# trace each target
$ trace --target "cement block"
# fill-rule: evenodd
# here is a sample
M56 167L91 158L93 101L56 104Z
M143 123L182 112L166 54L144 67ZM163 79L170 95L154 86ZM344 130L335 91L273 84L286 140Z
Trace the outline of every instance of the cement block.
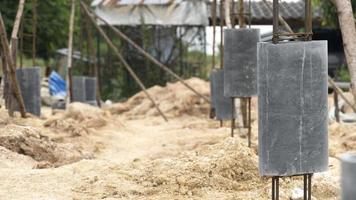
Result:
M82 76L73 76L72 79L72 83L73 97L73 102L85 102L86 100L86 77Z
M356 198L356 192L355 188L356 182L356 153L352 154L348 153L349 154L343 154L341 157L341 192L342 200L355 200Z
M231 120L232 116L232 110L233 112L232 105L232 99L228 97L225 97L223 93L224 89L224 71L220 69L216 69L211 72L211 76L210 78L211 84L212 90L211 88L212 96L212 102L213 102L216 114L216 119L219 120ZM236 116L235 114L234 119Z
M257 95L257 44L260 40L260 29L225 29L224 52L224 95L227 97L251 97Z
M37 116L41 116L41 71L40 67L25 67L27 68L17 69L16 72L16 77L18 81L21 93L24 101L25 107L27 112ZM18 111L18 105L17 107L16 111L17 109Z
M96 78L92 77L86 77L85 80L85 87L86 95L85 93L86 97L86 101L96 101Z
M259 168L261 176L287 176L321 172L328 169L328 131L327 127L328 105L327 99L328 95L327 66L328 68L327 45L327 41L312 41L308 42L292 42L276 44L268 43L258 43L258 89L259 97L258 101L259 109Z

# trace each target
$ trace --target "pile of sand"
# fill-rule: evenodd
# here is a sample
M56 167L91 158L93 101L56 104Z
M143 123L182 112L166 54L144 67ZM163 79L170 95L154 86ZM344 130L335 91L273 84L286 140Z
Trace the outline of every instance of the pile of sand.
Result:
M47 120L44 124L45 127L51 127L54 131L59 132L64 132L69 133L73 136L79 136L84 135L89 133L89 128L98 128L102 127L106 125L110 119L110 113L106 112L99 108L86 104L76 102L69 105L68 109L63 113L59 113Z
M159 106L163 113L169 117L172 117L184 115L184 114L198 116L207 115L209 110L209 104L186 87L180 82L174 83L169 83L164 87L156 86L152 87L147 90L149 94L153 97L155 101ZM113 114L120 114L125 113L125 115L130 117L145 116L157 116L160 114L158 112L151 102L145 95L143 92L140 92L135 95L123 103L119 103L112 105L105 109L109 110ZM202 94L209 97L210 95L209 83L201 79L197 78L190 78L185 82Z
M84 158L88 158L92 157L91 154L80 150L80 148L73 144L67 143L61 143L55 142L44 132L39 128L32 127L28 126L22 126L13 124L9 124L0 128L0 146L1 146L13 152L31 157L34 160L38 162L36 166L40 168L47 167L58 166L67 164L75 162Z
M354 124L342 123L337 123L335 122L329 125L329 139L330 145L329 143L330 148L329 149L331 156L336 156L341 153L343 153L349 151L355 151L356 149L356 127Z
M96 172L84 177L79 185L73 189L75 196L81 199L90 199L94 197L98 199L173 199L228 199L251 200L262 200L270 198L270 179L260 177L258 173L258 158L255 151L240 143L240 139L234 139L228 138L223 141L213 145L205 145L195 151L186 152L177 157L169 158L162 158L154 160L136 160L128 165L107 164L87 170ZM316 199L334 199L338 192L338 184L330 179L331 174L322 174L315 177L313 184L313 194ZM281 199L292 199L293 191L298 191L302 190L303 184L301 178L284 178L280 180L281 190Z

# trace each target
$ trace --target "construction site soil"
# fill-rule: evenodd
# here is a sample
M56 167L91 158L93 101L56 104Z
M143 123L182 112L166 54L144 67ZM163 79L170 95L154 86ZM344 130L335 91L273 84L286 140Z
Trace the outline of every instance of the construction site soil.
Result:
M210 105L179 83L169 83L164 87L155 86L148 90L170 121L165 122L142 91L125 102L104 106L102 109L79 103L72 103L66 111L53 111L48 108L43 108L43 116L39 118L31 116L25 119L18 117L9 118L6 109L0 109L0 199L33 200L130 199L230 199L255 200L271 198L271 180L265 177L260 177L258 171L257 138L257 98L252 101L252 136L253 143L252 148L248 148L244 130L236 130L238 137L230 138L230 126L227 121L222 128L218 122L208 118ZM337 158L342 152L356 150L356 124L343 124L332 122L329 127L330 141L330 164L329 171L314 175L312 187L313 191L313 199L326 200L339 199L339 162ZM300 177L281 179L281 199L302 199L303 191L303 183ZM191 78L186 82L204 95L209 96L209 83L197 78Z

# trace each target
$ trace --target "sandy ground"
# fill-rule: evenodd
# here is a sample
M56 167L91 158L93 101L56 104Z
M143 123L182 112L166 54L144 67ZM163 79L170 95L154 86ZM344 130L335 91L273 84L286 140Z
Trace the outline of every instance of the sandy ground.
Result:
M59 111L53 115L49 109L44 108L42 118L31 117L26 119L8 117L5 110L0 110L0 199L36 200L77 199L209 199L227 199L256 200L270 198L270 179L262 178L258 174L256 102L253 98L253 147L248 149L244 130L237 130L238 137L230 138L230 126L227 121L223 127L219 127L219 122L207 118L209 105L179 84L170 84L166 87L154 87L149 90L160 103L161 108L169 118L169 122L164 122L141 92L125 102L100 109L77 103L72 104L67 112ZM346 151L355 150L356 125L330 123L330 171L314 175L313 182L313 199L328 200L339 199L339 163L337 156ZM284 178L281 182L281 199L300 199L303 185L301 178ZM208 83L198 79L190 79L189 83L207 96L209 92Z

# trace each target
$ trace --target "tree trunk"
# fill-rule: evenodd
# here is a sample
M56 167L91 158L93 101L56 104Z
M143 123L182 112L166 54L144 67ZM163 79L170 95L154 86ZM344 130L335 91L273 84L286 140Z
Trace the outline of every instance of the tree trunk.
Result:
M243 0L239 0L239 24L240 28L245 28L246 26L245 19L244 2Z
M68 42L67 64L67 72L66 76L67 82L67 95L66 99L67 109L69 105L73 100L73 98L72 91L73 93L72 86L72 64L73 44L73 37L75 18L75 10L76 0L72 0L71 3L71 9L69 25Z
M333 0L333 2L337 9L340 27L342 34L343 40L344 50L349 71L351 79L351 89L354 99L355 103L356 101L356 31L353 13L351 2L350 0Z
M0 41L1 39L2 52L4 55L5 60L7 64L7 68L9 71L9 78L11 86L11 90L18 102L21 115L21 117L25 118L26 116L26 111L23 99L21 93L16 76L16 66L14 65L13 58L11 54L9 42L8 42L4 23L2 18L0 14Z
M226 26L229 28L234 28L232 27L231 16L230 10L231 6L231 0L225 0L225 18Z

